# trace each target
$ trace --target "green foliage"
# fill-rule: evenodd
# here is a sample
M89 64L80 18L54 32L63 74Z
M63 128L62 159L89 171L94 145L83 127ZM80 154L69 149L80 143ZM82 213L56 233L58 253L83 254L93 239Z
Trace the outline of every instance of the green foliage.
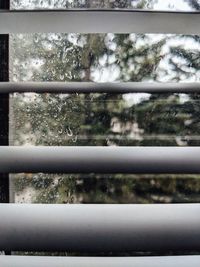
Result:
M121 94L56 95L49 94L39 95L18 95L13 96L14 144L53 145L152 145L156 146L165 145L198 145L199 141L185 138L185 136L199 135L199 97L193 94L185 101L181 102L181 96L177 94L153 94L132 104ZM119 69L119 81L130 81L159 80L162 73L160 64L163 59L168 57L177 81L181 79L182 72L188 78L195 74L190 70L199 68L198 58L199 50L188 50L172 45L167 55L162 53L163 47L176 36L162 37L155 43L150 35L72 35L62 34L40 35L36 34L31 36L13 36L13 43L14 50L13 79L20 80L49 81L88 81L93 79L95 70L114 67ZM31 201L46 203L78 203L125 203L129 202L138 203L169 202L190 202L198 200L199 184L200 184L198 176L189 177L179 176L150 176L152 177L116 175L108 176L91 175L85 176L30 174L25 176L20 175L16 180L16 191L23 193L28 188L35 189ZM189 36L183 36L178 39L192 39L197 44L200 40ZM133 94L130 99L135 99L138 94ZM174 61L174 57L180 58L178 62ZM192 66L187 71L183 70L188 66ZM168 66L166 72L170 71Z
M12 141L14 145L22 145L26 144L39 145L131 145L156 146L199 145L200 113L199 96L194 94L184 98L178 94L153 94L148 96L136 95L90 94L86 95L78 94L67 95L49 94L40 95L34 94L15 94L12 98L11 122ZM151 35L133 34L120 35L116 34L101 35L59 34L12 35L13 62L12 67L12 76L14 81L93 81L106 80L105 73L109 73L109 80L120 81L133 81L137 82L146 81L175 81L200 80L199 70L200 66L200 36ZM15 187L16 195L22 196L29 192L29 197L33 202L44 203L143 203L191 202L199 201L200 180L199 176L165 175L73 175L20 174L15 176ZM48 2L35 0L26 1L16 0L12 2L12 8L39 8L43 7L62 8L84 7L89 8L153 8L157 1L129 1L117 0L113 1L103 0L69 1L57 0ZM197 0L187 1L190 7L199 11L199 4ZM190 50L184 44L191 42ZM26 196L21 200L27 202Z

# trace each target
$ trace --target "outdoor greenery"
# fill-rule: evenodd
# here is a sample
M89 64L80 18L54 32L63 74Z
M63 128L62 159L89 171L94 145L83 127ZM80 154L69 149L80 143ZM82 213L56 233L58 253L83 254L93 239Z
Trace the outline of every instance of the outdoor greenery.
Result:
M14 94L11 98L12 107L10 114L11 145L59 145L68 146L87 145L150 146L195 146L200 145L200 100L198 95L168 94L107 94L73 94L69 95L49 94ZM75 81L118 82L122 81L177 82L200 81L200 36L137 34L113 34L42 34L24 35L20 34L11 36L12 50L12 57L11 76L14 81ZM47 203L158 203L181 202L199 202L200 196L200 180L198 175L97 175L84 175L19 174L13 176L15 181L16 201ZM117 1L108 2L121 8L133 1ZM199 9L198 1L189 1L192 8ZM149 1L137 1L139 8L145 7ZM96 7L98 1L90 1L87 6ZM75 1L79 6L81 1Z
M188 10L200 10L200 5L199 0L164 0L166 1L160 0L50 0L46 1L42 0L11 0L11 8L14 9L50 9L57 8L55 9L64 8L116 8L132 9L130 8L137 9L152 9L157 10L155 9L174 10L185 10L185 8Z

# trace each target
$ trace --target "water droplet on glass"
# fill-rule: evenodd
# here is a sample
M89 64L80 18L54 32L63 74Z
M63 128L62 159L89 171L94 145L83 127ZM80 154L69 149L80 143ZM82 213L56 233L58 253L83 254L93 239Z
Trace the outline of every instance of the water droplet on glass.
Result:
M60 76L60 80L64 80L65 77L62 73Z
M67 127L66 130L67 135L69 136L73 136L73 133L70 127Z
M37 34L34 38L34 42L37 43L38 43L39 39Z
M61 127L58 131L59 134L62 134L63 133L63 129Z
M77 140L77 135L75 135L75 137L71 140L75 143Z

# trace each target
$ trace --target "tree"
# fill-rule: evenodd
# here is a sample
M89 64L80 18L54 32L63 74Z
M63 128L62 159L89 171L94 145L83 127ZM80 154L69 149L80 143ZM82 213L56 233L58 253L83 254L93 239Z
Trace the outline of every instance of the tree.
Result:
M131 96L104 94L90 94L54 95L50 94L38 95L22 95L16 94L13 99L14 144L21 145L25 144L42 145L182 145L191 144L191 140L185 140L185 135L191 135L188 128L192 117L193 127L192 132L198 133L198 128L195 120L198 120L198 102L195 106L190 102L193 96L189 96L188 101L183 102L180 94L155 94L143 96L139 95L139 100L134 102L138 97L137 93ZM54 81L90 81L102 76L106 70L114 81L163 81L162 79L168 77L168 81L179 81L197 77L198 63L198 51L194 53L193 49L186 50L169 42L185 44L185 38L191 39L198 45L199 41L197 36L190 37L169 35L109 34L104 35L54 34L37 34L30 36L20 35L11 37L14 49L13 80ZM105 202L115 203L136 202L143 203L162 202L193 201L198 199L199 183L195 176L183 176L113 175L59 175L29 174L24 176L20 174L16 180L16 188L19 194L23 190L30 187L35 189L33 201L40 202L58 203L75 202ZM108 2L97 2L102 5L124 7L124 1ZM96 7L96 1L87 1L87 7ZM148 2L144 1L142 6L140 1L137 7L145 7ZM193 192L195 196L187 197L188 192ZM187 70L188 61L192 66ZM130 99L135 100L131 103Z

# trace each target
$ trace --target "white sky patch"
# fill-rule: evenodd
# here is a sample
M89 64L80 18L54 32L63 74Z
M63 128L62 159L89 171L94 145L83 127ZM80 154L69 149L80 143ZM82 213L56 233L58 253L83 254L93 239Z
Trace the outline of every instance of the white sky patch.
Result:
M118 66L116 65L112 65L107 67L103 66L102 68L93 68L92 71L92 80L95 82L115 82L119 79L120 75L120 70Z
M190 98L187 94L179 94L179 99L181 104L183 104L191 99Z
M133 105L135 105L145 100L148 100L150 98L151 94L145 93L133 93L131 94L124 94L123 97L127 102L127 105L131 107Z
M155 9L160 10L180 10L185 11L192 10L192 9L185 0L158 0L158 1L154 6Z

